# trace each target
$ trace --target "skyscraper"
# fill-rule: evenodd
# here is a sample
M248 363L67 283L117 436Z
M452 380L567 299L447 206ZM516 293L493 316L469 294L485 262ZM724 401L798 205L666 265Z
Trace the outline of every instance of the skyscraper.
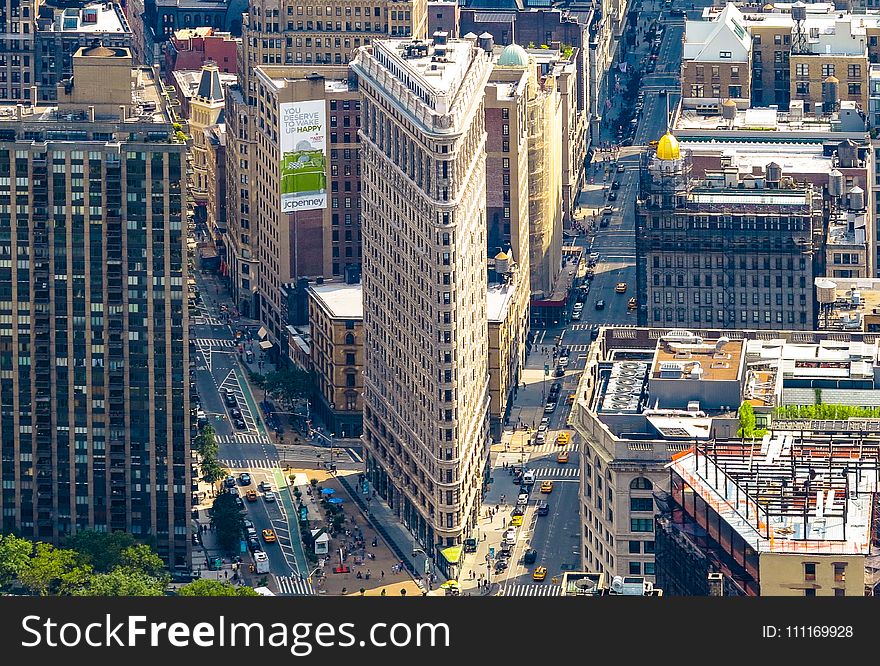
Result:
M187 278L183 224L186 144L176 138L156 71L133 67L129 48L80 48L73 58L73 76L58 86L58 101L38 106L0 106L0 454L2 458L1 529L39 540L57 541L79 530L123 531L152 540L172 568L188 566L191 490L187 326L184 292Z
M487 315L486 310L487 250L484 93L492 68L491 53L466 40L447 41L445 33L436 33L432 41L380 40L361 50L353 63L362 95L361 132L363 200L365 376L364 433L369 479L441 569L450 571L442 549L455 546L476 524L488 451Z

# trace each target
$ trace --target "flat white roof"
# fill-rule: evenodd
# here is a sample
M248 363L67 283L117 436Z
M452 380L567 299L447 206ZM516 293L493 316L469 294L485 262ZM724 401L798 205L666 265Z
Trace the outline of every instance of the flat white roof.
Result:
M515 285L491 285L487 291L487 318L489 322L500 322L506 319L509 306L516 291Z
M757 167L763 172L771 161L780 165L784 173L804 174L809 173L827 174L834 168L832 158L824 155L822 145L814 143L756 143L744 140L720 143L709 140L692 141L683 137L681 144L691 155L708 154L718 154L731 158L731 166L736 166L741 174L754 174Z
M310 285L310 290L318 302L322 304L334 318L347 319L363 319L363 289L362 284L326 283L322 285Z
M69 8L56 14L53 26L53 31L64 32L101 33L123 33L129 31L128 25L124 25L120 16L121 11L115 3L108 7L101 3L93 3L80 8ZM87 15L90 19L94 16L94 20L84 20Z

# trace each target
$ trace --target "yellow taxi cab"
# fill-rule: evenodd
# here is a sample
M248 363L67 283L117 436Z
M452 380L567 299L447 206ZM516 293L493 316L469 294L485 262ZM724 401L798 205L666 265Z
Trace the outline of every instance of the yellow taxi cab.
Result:
M557 456L557 462L560 463L567 463L569 460L569 455L568 451L560 451Z
M570 443L571 437L570 433L562 431L558 434L556 440L557 445L566 445Z
M520 515L514 515L511 517L510 524L511 526L516 527L521 526L523 522L523 515L519 514Z
M256 491L252 489L247 491L246 496L247 500L250 502L255 502L258 500L258 496Z
M628 302L628 309L631 310L635 310L637 307L637 301L635 297L631 297Z
M265 542L269 543L276 542L277 539L273 529L269 529L262 530L262 535Z
M539 566L534 570L533 575L533 580L538 581L542 581L546 579L547 573L547 568L543 566Z
M551 493L553 489L553 482L548 480L547 481L543 481L540 488L540 492L547 494Z
M576 399L576 393L572 393L567 396L566 400L566 404L568 405L572 405L574 404Z
M617 293L625 293L627 290L627 283L625 282L620 282L616 284L616 289L615 289Z

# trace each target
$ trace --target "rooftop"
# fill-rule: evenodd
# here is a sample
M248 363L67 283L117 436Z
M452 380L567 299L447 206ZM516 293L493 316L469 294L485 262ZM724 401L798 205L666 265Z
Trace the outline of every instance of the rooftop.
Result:
M830 295L833 289L833 301L820 308L819 327L823 329L864 331L871 330L880 330L880 279L874 278L816 278L815 283L817 294L823 290ZM820 296L820 307L822 301Z
M50 32L109 33L122 33L131 32L124 14L118 4L94 2L79 8L74 7L63 9L56 9L54 15L52 23L44 29Z
M832 439L798 431L775 430L759 442L727 441L701 442L673 459L669 466L685 481L757 552L836 554L869 554L872 534L871 513L874 495L878 490L878 470L880 466L880 435Z
M723 336L713 340L694 335L690 336L673 332L659 339L651 370L651 377L655 379L698 379L703 381L734 380L738 378L743 346L742 340L732 340Z
M363 319L363 284L329 283L323 284L312 284L308 286L315 299L332 317L340 319Z
M512 283L502 284L490 285L487 291L487 318L490 323L497 323L506 320L510 305L516 292L516 285Z
M456 96L477 50L469 40L449 40L444 44L435 44L431 41L420 40L385 39L373 41L373 55L390 73L428 103L431 95Z
M320 75L324 82L325 91L330 93L353 92L357 90L351 86L348 65L321 65L317 67L311 65L307 66L264 66L255 67L258 77L272 85L276 91L283 89L291 82L303 80L316 72Z
M760 143L749 141L716 142L712 140L696 140L682 139L681 144L694 158L698 155L719 154L728 160L730 165L736 167L741 175L750 175L764 174L768 164L774 162L782 168L783 174L829 174L834 168L832 156L825 156L822 143L788 142L784 143L764 142Z
M196 96L202 77L202 70L176 70L172 72L173 77L177 80L179 89L184 97L189 98ZM222 72L218 72L221 85L224 90L227 85L237 82L237 75Z

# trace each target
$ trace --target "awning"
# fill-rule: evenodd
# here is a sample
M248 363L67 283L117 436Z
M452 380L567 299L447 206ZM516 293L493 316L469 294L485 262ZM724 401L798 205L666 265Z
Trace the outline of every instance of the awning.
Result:
M268 333L267 329L264 328L266 327L261 327L258 332L258 338L262 339L266 337Z
M273 345L272 342L264 340L259 343L260 348L264 350L270 349Z
M459 589L461 584L456 580L449 580L440 585L440 589Z
M452 564L456 564L460 561L462 554L462 546L453 546L441 550L441 553L448 563Z

